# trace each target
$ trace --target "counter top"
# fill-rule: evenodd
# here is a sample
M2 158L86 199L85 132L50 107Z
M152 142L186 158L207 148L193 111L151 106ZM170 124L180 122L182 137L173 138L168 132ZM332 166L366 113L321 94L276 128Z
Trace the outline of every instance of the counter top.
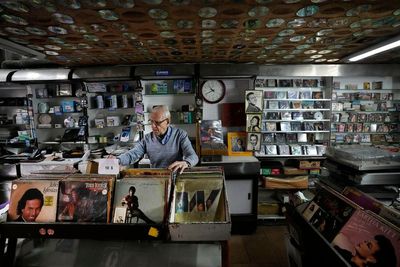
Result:
M259 162L259 161L256 157L252 156L222 156L222 160L220 161L205 161L201 160L201 164L208 165L214 165L218 163L236 163Z

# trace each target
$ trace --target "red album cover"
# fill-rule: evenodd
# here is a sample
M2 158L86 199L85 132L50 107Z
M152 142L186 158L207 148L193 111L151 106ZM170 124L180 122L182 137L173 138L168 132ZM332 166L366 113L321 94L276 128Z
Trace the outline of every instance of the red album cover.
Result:
M57 215L57 221L76 222L100 222L105 223L109 222L110 216L111 200L113 184L114 179L110 177L109 179L93 178L71 178L61 181L60 182Z
M333 240L332 244L334 247L351 266L369 266L400 267L400 234L399 230L379 219L371 213L361 210L356 210L355 212Z
M383 205L382 203L376 200L368 195L353 187L347 187L343 190L342 194L347 198L360 206L365 209L370 210L378 215Z
M35 180L17 179L12 182L11 191L10 203L8 215L8 221L27 222L55 222L56 218L57 200L59 185L59 180L51 180L39 179Z

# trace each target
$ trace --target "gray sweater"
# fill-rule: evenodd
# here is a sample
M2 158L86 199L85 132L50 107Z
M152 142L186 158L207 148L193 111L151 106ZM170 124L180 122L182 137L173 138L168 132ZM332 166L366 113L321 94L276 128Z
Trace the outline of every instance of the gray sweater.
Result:
M182 129L170 127L171 131L168 141L164 144L152 133L146 134L143 140L135 144L133 148L127 152L117 157L120 161L120 165L127 165L132 164L143 157L145 153L148 155L152 168L165 168L174 162L184 160L188 162L191 167L195 166L198 162L198 157L193 148L186 132Z

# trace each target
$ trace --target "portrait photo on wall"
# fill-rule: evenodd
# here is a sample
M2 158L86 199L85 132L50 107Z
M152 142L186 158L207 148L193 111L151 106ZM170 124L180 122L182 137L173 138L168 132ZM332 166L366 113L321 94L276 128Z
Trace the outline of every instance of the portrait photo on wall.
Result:
M261 138L261 133L247 133L247 150L252 151L258 151L260 150Z
M228 151L228 156L251 156L253 152L246 151L247 137L245 132L229 132L227 133Z
M245 112L248 113L261 113L262 111L262 104L263 96L262 98L263 92L264 91L258 90L246 90L245 94L245 104L246 108Z
M261 114L247 114L246 119L246 126L247 132L260 132L261 130Z

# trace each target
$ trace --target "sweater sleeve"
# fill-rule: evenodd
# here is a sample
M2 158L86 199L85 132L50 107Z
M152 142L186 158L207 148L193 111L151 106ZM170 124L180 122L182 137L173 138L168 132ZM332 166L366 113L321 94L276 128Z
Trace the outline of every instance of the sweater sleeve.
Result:
M135 144L133 148L126 152L122 154L117 157L119 160L120 165L124 166L129 165L134 163L144 156L145 152L145 143L144 139L139 142Z
M181 141L180 139L182 149L183 159L183 160L187 161L190 165L190 167L192 167L196 165L198 163L199 159L195 151L194 150L192 145L190 141L186 132L183 132L181 136Z

